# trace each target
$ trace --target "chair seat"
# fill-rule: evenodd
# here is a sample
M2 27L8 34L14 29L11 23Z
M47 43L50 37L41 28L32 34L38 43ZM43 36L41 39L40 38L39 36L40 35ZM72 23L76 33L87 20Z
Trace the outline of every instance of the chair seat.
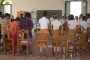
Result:
M28 43L26 42L28 41L25 40L21 41L21 43Z

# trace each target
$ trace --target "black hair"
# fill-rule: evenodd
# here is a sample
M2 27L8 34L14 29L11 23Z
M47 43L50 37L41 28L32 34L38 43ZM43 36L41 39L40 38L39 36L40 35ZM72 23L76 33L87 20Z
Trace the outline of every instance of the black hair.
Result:
M20 19L21 18L17 17L16 16L15 21L20 21Z
M90 18L90 14L85 15L88 17L86 18Z
M86 16L83 16L82 19L84 21L86 21Z
M43 14L44 17L48 16L47 15L47 11L44 11Z
M53 15L53 18L56 19L59 17L57 15Z
M8 13L5 13L5 16L4 14L3 18L5 17L9 17L12 16Z
M23 13L21 13L20 16L23 16Z
M31 14L28 12L26 12L25 15L25 17L30 17L31 19Z
M71 13L68 17L69 20L74 20L74 15L72 14Z

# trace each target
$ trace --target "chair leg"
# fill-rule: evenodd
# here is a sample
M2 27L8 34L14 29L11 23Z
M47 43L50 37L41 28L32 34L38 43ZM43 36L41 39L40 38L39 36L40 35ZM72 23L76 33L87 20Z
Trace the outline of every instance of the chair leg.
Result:
M17 48L17 53L19 56L20 50L20 45L18 45Z
M38 46L36 46L36 57L38 57Z
M52 48L52 55L54 56L55 55L54 52L54 45Z
M29 54L29 47L27 45L27 57Z
M68 56L68 48L69 50L68 43L65 48L65 58L69 57Z
M46 48L46 55L48 59L48 45Z
M13 52L12 50L14 56L15 54L14 44L12 44L13 46Z
M57 57L57 45L55 49L56 50L55 53L56 59Z
M6 56L6 44L3 44L4 48L4 53Z

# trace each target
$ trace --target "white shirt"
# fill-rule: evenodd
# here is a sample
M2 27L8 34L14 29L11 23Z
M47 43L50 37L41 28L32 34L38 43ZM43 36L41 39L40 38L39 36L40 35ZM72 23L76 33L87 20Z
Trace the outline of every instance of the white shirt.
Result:
M65 20L61 19L60 20L60 21L63 25L65 22Z
M90 18L88 19L87 20L88 27L90 27Z
M41 17L43 18L39 19L40 29L48 29L49 20L45 17Z
M69 29L76 29L76 26L79 25L78 21L74 20L70 20L69 22L68 20Z
M53 30L59 30L59 27L63 24L58 20L57 19L53 21L51 25L53 26Z
M86 21L81 21L80 23L81 27L83 27L86 31L88 26L88 25Z

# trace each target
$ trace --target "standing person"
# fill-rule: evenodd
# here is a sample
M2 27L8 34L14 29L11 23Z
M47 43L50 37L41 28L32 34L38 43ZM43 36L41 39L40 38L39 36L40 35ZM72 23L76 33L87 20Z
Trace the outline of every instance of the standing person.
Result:
M5 38L6 33L6 29L8 25L8 21L10 18L10 14L6 13L3 18L2 20L1 27L2 40L2 42Z

